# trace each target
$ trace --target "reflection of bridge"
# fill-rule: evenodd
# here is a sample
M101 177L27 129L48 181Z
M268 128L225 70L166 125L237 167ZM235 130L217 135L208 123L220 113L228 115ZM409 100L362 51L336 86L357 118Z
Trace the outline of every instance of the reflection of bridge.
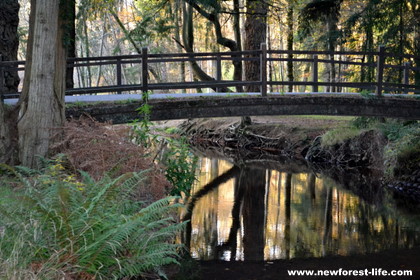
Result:
M149 102L153 107L151 120L168 119L254 115L277 115L302 114L373 116L396 117L420 119L420 100L406 94L420 92L420 86L411 82L418 76L420 69L411 66L410 62L416 58L409 55L396 55L388 53L382 48L375 52L354 52L286 51L266 50L263 44L262 50L235 52L173 54L149 54L145 48L141 55L79 58L69 60L67 68L73 68L79 77L89 73L98 77L90 77L90 83L86 85L86 81L78 78L75 87L67 90L67 101L92 102L96 105L74 107L68 110L68 116L78 116L85 111L100 120L113 120L115 124L138 118L135 109L140 106L139 102L124 102L123 100L141 99L138 91L152 91L152 98ZM207 68L207 72L213 73L214 78L209 76L203 81L187 81L176 74L177 80L167 81L162 73L179 72L180 63L191 62ZM226 70L233 63L237 65L245 61L256 61L261 65L259 81L240 81L229 78ZM2 99L18 98L19 93L5 92L5 72L24 71L24 62L0 62L0 87ZM296 70L305 71L304 80L298 81L285 81L280 74L286 63L291 61ZM184 93L208 88L215 92L224 92L224 94L207 93L197 95ZM252 94L243 92L245 86L259 86L260 92ZM360 73L360 82L351 82L346 78L350 73ZM100 75L105 72L112 73L113 81L106 80ZM289 85L301 93L284 93ZM323 76L335 76L334 80L321 77L320 72L329 73ZM367 93L363 96L352 93L362 90ZM393 93L392 97L383 93ZM13 99L5 101L13 104ZM393 94L402 94L398 98ZM320 89L326 94L319 94ZM181 91L185 94L175 94ZM162 91L167 94L157 94ZM135 93L130 95L121 93ZM96 83L91 82L96 79Z

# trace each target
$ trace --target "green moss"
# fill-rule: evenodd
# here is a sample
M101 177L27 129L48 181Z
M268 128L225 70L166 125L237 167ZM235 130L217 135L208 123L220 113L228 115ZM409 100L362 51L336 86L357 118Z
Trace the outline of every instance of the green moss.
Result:
M74 108L83 108L100 104L103 102L89 102L75 101L77 102L67 103L66 102L66 107L67 109Z
M129 104L139 102L139 100L133 99L128 99L124 100L121 100L115 101L115 104Z
M327 146L331 146L344 143L347 140L353 138L359 135L362 131L356 128L350 127L341 127L329 131L325 133L322 137L321 142L321 146L323 147Z
M406 126L400 125L398 129L395 124L387 130L389 139L390 140L389 144L385 147L384 158L386 168L385 173L388 178L397 177L405 174L409 175L420 167L420 126L417 123Z

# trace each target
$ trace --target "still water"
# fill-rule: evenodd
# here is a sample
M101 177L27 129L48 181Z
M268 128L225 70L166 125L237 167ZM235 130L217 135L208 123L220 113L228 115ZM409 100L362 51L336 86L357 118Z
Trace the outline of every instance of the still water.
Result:
M349 255L359 253L375 252L392 248L409 248L420 244L420 215L410 214L397 208L389 195L382 199L380 203L373 204L368 202L326 177L311 173L290 173L253 167L239 168L224 160L201 158L199 162L200 169L197 183L193 188L190 206L191 212L191 222L185 242L194 258L202 260L264 260L287 259L299 257L320 257L330 255Z

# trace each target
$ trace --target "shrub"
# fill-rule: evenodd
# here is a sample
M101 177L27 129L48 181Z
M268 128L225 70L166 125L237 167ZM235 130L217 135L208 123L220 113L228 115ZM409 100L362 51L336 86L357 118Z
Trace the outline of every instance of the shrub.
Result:
M85 172L81 172L82 181L77 180L75 176L64 173L61 162L56 162L40 172L19 167L12 170L22 188L13 191L5 186L1 187L5 199L0 200L0 227L1 231L0 252L0 279L119 279L132 276L143 276L147 273L159 271L162 266L172 263L177 263L178 252L180 245L174 243L175 237L183 227L184 223L176 223L171 213L181 206L171 202L175 199L170 197L155 202L146 207L140 202L131 200L132 190L144 179L146 171L128 173L114 179L104 176L100 181L96 181Z
M170 195L175 195L179 196L183 194L189 197L190 195L191 189L196 179L196 170L198 166L198 157L193 154L190 149L185 139L185 138L176 139L172 139L168 138L167 141L169 142L167 151L163 161L163 163L166 167L166 171L165 174L167 179L173 186L170 192Z

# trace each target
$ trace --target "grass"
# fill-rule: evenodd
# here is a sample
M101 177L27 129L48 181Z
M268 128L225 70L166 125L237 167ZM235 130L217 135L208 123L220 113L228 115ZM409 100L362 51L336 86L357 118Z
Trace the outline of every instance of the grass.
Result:
M345 142L347 140L353 138L357 136L362 132L360 129L352 127L341 127L326 132L322 137L321 142L321 146L324 147L329 146L333 146L337 144L341 144Z
M132 99L128 98L130 99L120 100L115 101L115 104L129 104L136 103L140 102L140 100Z
M420 165L420 123L417 121L403 121L395 119L387 119L384 123L377 118L363 117L353 118L349 126L341 127L328 131L322 136L321 145L325 147L343 143L347 140L356 137L366 130L374 130L378 131L384 135L388 142L384 148L383 153L383 158L385 169L385 175L389 180L405 174L410 175L413 171L418 169Z
M98 105L104 103L102 102L91 102L75 101L77 102L66 103L66 108L84 108L86 107Z

